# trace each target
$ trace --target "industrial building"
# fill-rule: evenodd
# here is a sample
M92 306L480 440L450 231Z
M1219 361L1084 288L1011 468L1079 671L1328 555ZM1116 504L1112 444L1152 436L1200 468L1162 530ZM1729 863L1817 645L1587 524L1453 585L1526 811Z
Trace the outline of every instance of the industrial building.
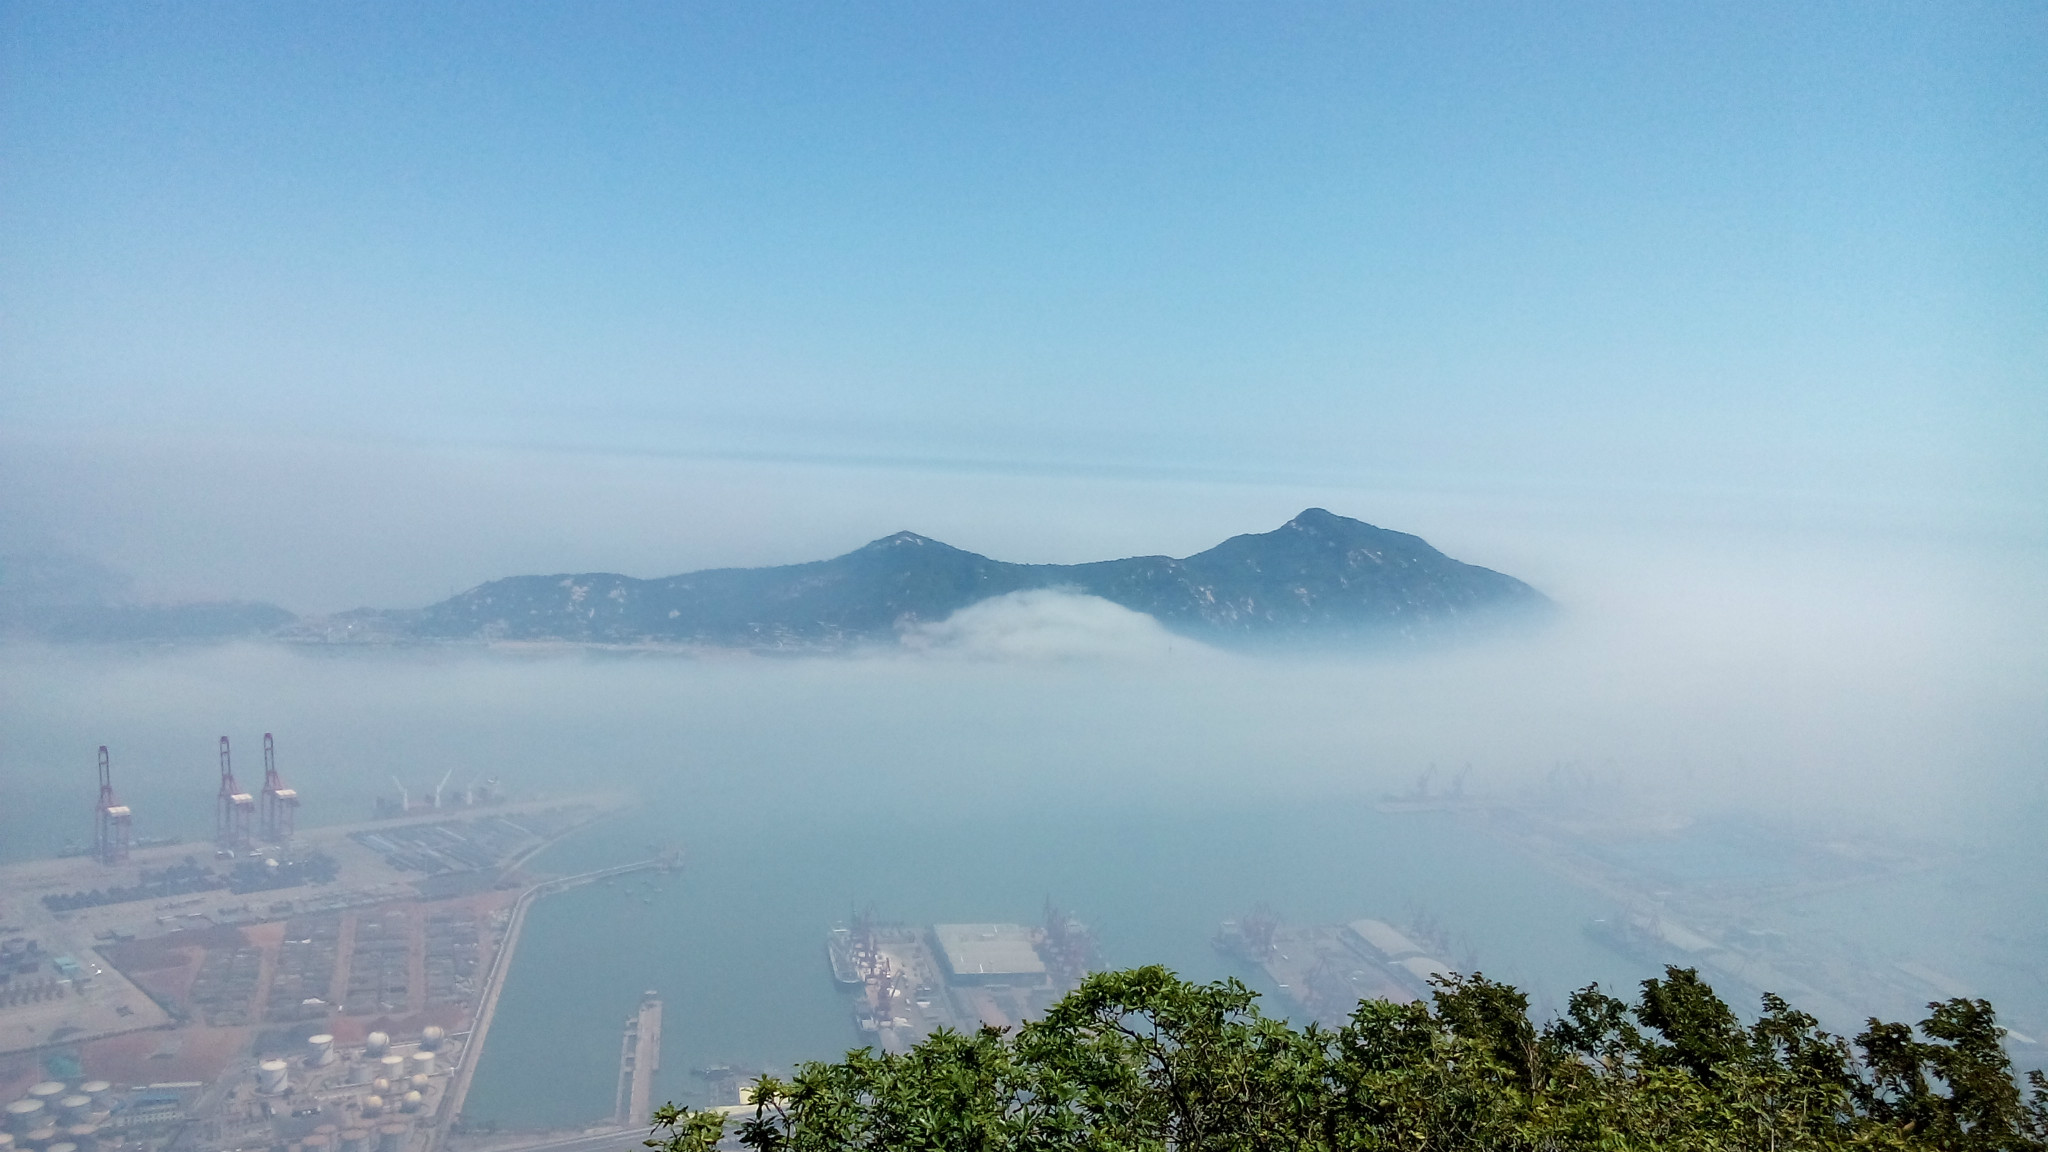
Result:
M261 794L238 780L227 739L220 740L211 849L132 836L134 813L116 794L107 749L98 750L92 852L0 866L0 1152L435 1152L450 1126L473 1063L472 1027L512 933L513 904L534 887L516 868L532 852L623 801L616 796L580 796L571 803L493 803L489 812L420 812L353 826L298 828L300 797L278 770L275 739L266 733Z
M858 1028L874 1036L885 1051L901 1052L940 1027L968 1033L982 1026L1010 1027L1040 1014L1059 997L1078 985L1095 963L1095 943L1086 926L1047 904L1045 926L1033 927L1012 923L941 923L922 930L901 924L882 924L866 913L828 933L826 951L835 983L854 992L853 1013Z
M931 931L950 978L961 983L1002 983L1035 982L1044 979L1048 968L1035 948L1032 931L1020 924L935 924Z

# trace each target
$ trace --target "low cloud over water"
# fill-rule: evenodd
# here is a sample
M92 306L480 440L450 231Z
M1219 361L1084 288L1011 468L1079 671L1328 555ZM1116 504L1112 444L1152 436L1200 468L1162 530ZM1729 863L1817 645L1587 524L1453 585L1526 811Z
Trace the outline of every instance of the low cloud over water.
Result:
M985 600L950 614L946 619L909 628L900 636L904 649L921 654L991 660L1158 660L1210 652L1207 646L1169 632L1153 617L1086 594L1042 589L1017 592Z

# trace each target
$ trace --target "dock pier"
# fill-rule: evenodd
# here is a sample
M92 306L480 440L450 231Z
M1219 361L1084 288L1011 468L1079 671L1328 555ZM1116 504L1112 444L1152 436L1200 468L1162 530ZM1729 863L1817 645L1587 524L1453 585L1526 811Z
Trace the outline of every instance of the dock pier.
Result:
M653 1077L659 1067L663 1004L655 992L649 991L645 995L636 1015L627 1021L622 1041L621 1063L615 1105L615 1121L622 1129L651 1124Z
M665 857L543 881L524 890L514 904L506 932L480 988L479 1007L435 1121L424 1129L425 1138L417 1152L438 1152L444 1146L451 1126L459 1119L469 1089L482 1056L485 1041L529 910L539 898L598 881L648 869L670 870L675 861ZM659 1036L659 1006L657 1001L655 1031L657 1043ZM647 1089L651 1095L651 1070Z

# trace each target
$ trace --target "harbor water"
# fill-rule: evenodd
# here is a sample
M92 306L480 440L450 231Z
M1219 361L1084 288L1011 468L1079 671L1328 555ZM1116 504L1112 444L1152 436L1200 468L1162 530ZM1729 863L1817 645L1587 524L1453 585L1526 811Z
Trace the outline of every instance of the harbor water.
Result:
M644 873L548 898L529 917L467 1109L473 1123L529 1127L595 1122L611 1112L621 1024L643 989L658 989L667 1003L657 1097L704 1104L707 1068L786 1071L802 1060L829 1059L862 1042L829 969L824 940L830 926L869 906L880 918L909 921L1039 921L1047 898L1092 926L1109 965L1164 964L1191 978L1264 980L1221 956L1209 944L1220 922L1264 902L1293 922L1341 921L1370 915L1403 923L1421 910L1493 975L1531 988L1541 1006L1590 981L1629 986L1648 969L1597 946L1581 930L1605 905L1441 813L1390 814L1354 804L1117 814L1056 812L903 829L772 810L724 819L665 812L615 820L562 844L537 863L555 871L579 871L622 861L687 828L687 862L679 874ZM1292 1007L1275 989L1263 988L1266 1010L1285 1016Z
M0 649L0 860L41 856L90 837L94 747L106 743L138 837L179 836L203 845L210 826L217 737L277 732L279 766L303 798L302 827L358 821L398 783L419 793L493 776L518 799L624 793L636 806L592 825L534 860L535 869L562 875L683 850L679 872L644 872L548 897L532 908L465 1111L473 1125L572 1127L608 1120L615 1106L622 1026L649 988L666 1001L656 1098L705 1103L712 1084L693 1069L785 1070L860 1042L825 957L826 933L858 910L896 921L1038 922L1049 899L1093 928L1108 965L1161 963L1197 980L1238 974L1209 944L1220 923L1265 903L1290 924L1427 918L1452 944L1443 960L1526 987L1540 1013L1591 981L1628 993L1653 967L1587 933L1616 904L1479 822L1440 811L1382 812L1374 802L1440 760L1439 789L1469 760L1475 794L1542 801L1555 763L1611 764L1589 794L1613 815L1689 815L1702 834L1629 836L1597 812L1578 825L1652 896L1667 879L1729 909L1718 926L1760 941L1826 938L1879 973L1914 964L1992 1001L2018 1030L2048 1035L2043 843L2037 834L2048 800L2036 762L1983 755L1975 776L1949 764L1840 824L1896 814L1904 830L1845 833L1853 846L1899 847L1911 865L1886 879L1761 901L1742 893L1806 864L1814 841L1797 829L1819 806L1877 795L1863 759L1851 786L1799 768L1797 741L1681 760L1657 750L1639 699L1610 705L1607 680L1585 676L1541 697L1521 655L1314 663L1180 655L1157 663L809 660L427 650L315 652L250 645L162 652ZM1786 763L1782 784L1735 775L1747 756ZM1285 1016L1292 1007L1267 987L1267 1008Z

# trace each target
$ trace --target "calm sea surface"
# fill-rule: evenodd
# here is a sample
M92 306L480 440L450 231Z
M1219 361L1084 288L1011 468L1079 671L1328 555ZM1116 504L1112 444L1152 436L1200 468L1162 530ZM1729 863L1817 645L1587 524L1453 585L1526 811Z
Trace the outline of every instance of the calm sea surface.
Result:
M1439 814L1389 815L1355 804L1132 816L1058 812L968 823L791 821L766 804L754 811L675 811L617 819L559 846L539 865L568 872L641 857L650 843L675 838L688 846L684 871L577 889L541 902L530 916L468 1106L473 1120L515 1126L571 1124L603 1119L612 1107L622 1025L646 988L666 998L660 1096L701 1101L706 1083L692 1070L722 1063L744 1069L787 1069L802 1060L831 1058L860 1042L823 954L825 933L857 906L909 922L1037 920L1048 897L1094 926L1109 964L1163 963L1192 978L1249 977L1208 945L1219 923L1265 900L1293 923L1327 922L1374 916L1400 922L1423 909L1490 973L1533 989L1541 1003L1592 980L1627 984L1648 973L1589 942L1581 930L1605 906ZM1268 1009L1285 1015L1290 1005L1266 988Z
M473 1120L517 1127L581 1125L611 1113L623 1023L648 988L666 999L660 1096L702 1102L704 1066L784 1070L803 1060L834 1058L859 1041L824 957L824 934L856 908L906 922L1039 920L1048 898L1094 927L1109 965L1162 963L1198 980L1236 974L1208 944L1219 923L1265 902L1291 924L1428 917L1453 940L1450 961L1523 986L1543 1013L1591 981L1626 991L1650 972L1587 937L1586 923L1616 910L1475 827L1441 814L1380 814L1369 798L1410 784L1425 763L1475 761L1478 790L1514 788L1588 733L1627 731L1634 715L1562 711L1525 697L1536 678L1514 663L1489 682L1485 668L1442 662L1311 664L1205 659L1160 665L487 657L442 649L326 653L235 646L156 653L0 648L0 861L46 855L91 836L95 746L107 743L139 836L207 838L221 733L232 733L244 780L259 774L261 733L277 732L280 767L305 799L303 826L360 821L376 795L494 776L519 798L616 790L640 801L552 848L536 865L562 874L641 859L670 844L688 853L682 871L580 888L532 910L469 1103ZM1950 807L1948 847L1897 879L1739 911L1760 931L1832 938L1879 970L1925 964L1995 1002L2014 1027L2048 1038L2047 788L2032 741L2015 765L1927 793ZM1740 885L1789 858L1770 837L1704 819L1712 834L1633 848L1642 869ZM1731 808L1797 820L1799 807L1759 795ZM1661 778L1655 759L1620 763L1647 783ZM1291 1007L1268 988L1267 1009L1285 1015ZM1912 832L1924 806L1900 817Z

